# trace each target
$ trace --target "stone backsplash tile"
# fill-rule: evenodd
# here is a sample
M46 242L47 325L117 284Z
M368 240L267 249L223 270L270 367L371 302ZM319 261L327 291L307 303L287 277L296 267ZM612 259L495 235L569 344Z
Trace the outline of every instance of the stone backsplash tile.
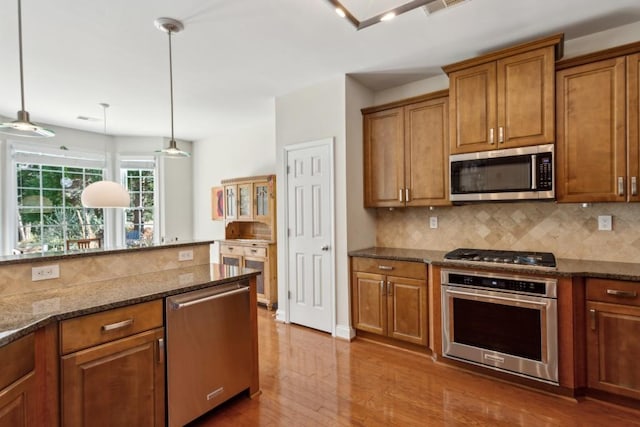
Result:
M513 250L549 251L562 258L628 262L640 262L640 203L602 203L584 207L579 204L560 204L552 202L515 202L511 203L488 203L436 208L432 210L426 208L378 209L376 245L386 247L427 249L448 251L458 247L485 248ZM598 215L611 215L613 219L613 231L598 231ZM430 216L438 216L438 229L429 229Z

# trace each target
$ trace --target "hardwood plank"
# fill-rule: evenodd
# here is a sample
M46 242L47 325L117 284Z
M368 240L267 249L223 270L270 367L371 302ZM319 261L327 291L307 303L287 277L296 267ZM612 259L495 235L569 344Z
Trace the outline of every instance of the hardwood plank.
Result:
M640 426L640 411L592 400L576 401L520 387L467 372L433 361L430 357L357 339L350 343L310 329L275 322L271 312L258 309L261 394L252 399L242 394L195 421L193 426L362 426L473 425L479 426L552 425L564 426L607 425Z

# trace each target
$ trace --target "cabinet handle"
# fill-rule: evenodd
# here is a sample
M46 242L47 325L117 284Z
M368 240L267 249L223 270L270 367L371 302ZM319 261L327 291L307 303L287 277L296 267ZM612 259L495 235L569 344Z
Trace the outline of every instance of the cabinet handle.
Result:
M393 296L393 287L391 282L387 282L387 295L389 296Z
M624 194L624 177L618 177L618 194L619 196L623 196Z
M596 311L595 309L591 309L589 310L590 324L590 328L595 331L597 327L596 320Z
M162 364L164 363L165 357L165 350L164 339L160 337L157 341L157 363Z
M494 130L492 127L489 131L489 144L493 145L494 143Z
M257 249L251 249L249 250L253 253L257 253Z
M403 202L403 189L399 189L399 202Z
M627 291L611 289L607 289L606 293L613 296L625 298L636 298L637 296L637 292L635 291Z
M631 196L637 196L638 194L637 178L638 177L634 176L632 177L631 178Z
M132 325L133 323L133 319L129 319L107 325L103 325L101 328L102 332L107 332L127 327Z
M410 192L409 188L406 188L405 191L405 200L406 202L410 202Z
M227 247L228 251L232 251L235 249L232 247L228 247L228 249Z
M386 293L385 286L385 282L386 281L382 280L380 282L380 288L381 294L383 297Z
M386 270L390 271L393 270L394 267L393 266L379 265L378 264L378 269L381 270Z
M504 127L500 126L502 127L499 127L499 133L498 137L499 143L504 143Z

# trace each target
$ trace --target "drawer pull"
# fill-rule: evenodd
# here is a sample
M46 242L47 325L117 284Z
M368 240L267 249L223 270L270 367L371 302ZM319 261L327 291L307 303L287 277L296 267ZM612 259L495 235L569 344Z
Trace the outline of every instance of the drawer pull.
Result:
M393 285L391 281L387 282L387 295L389 296L393 296Z
M107 332L127 327L132 325L133 323L133 319L129 319L107 325L103 325L101 328L102 332Z
M607 289L606 293L609 295L626 298L636 298L637 296L637 292L635 291L626 291L611 289Z
M251 253L257 253L257 249L251 249L251 251L250 249Z
M596 311L595 309L591 309L589 310L590 324L590 328L595 331L597 327L596 322Z
M379 265L378 264L378 269L381 270L389 270L387 271L393 270L393 266Z
M229 251L233 251L234 249L234 247L227 247L228 252Z

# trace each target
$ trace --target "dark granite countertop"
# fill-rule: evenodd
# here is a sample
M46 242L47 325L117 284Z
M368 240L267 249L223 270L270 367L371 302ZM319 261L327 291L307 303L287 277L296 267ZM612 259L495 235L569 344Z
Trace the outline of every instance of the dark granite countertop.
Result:
M261 273L257 270L221 265L212 263L185 268L169 270L89 283L80 285L68 286L59 289L27 293L0 298L0 347L51 322L132 304L149 301L189 291L223 284L251 277Z
M562 277L570 277L575 276L634 281L640 281L640 263L630 263L568 259L558 258L556 269L505 264L444 260L445 251L438 251L413 249L374 247L363 249L350 251L348 256L418 262L447 267L462 267L486 270L511 272L531 274L541 274Z
M202 245L208 245L215 242L212 240L205 240L201 241L196 240L192 241L176 241L168 243L156 244L148 246L132 247L102 248L96 248L54 252L50 252L10 255L4 255L0 256L0 264L5 265L12 264L29 263L41 261L52 261L56 260L101 255L116 254L131 251L144 251L171 248L176 247Z

